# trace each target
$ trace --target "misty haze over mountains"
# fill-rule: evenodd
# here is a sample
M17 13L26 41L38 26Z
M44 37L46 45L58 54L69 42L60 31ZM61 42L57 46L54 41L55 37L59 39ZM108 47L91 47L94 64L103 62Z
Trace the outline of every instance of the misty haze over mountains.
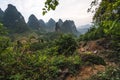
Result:
M35 15L34 14L30 15L28 22L26 23L23 16L22 15L16 8L16 7L11 4L10 3L5 11L2 11L0 8L0 22L3 23L4 26L8 28L7 29L11 32L10 33L14 34L15 33L23 33L27 31L34 30L45 32L54 32L67 33L71 33L76 35L80 33L78 32L82 33L86 32L86 31L89 27L90 25L85 25L88 26L87 28L81 29L80 28L77 30L76 26L74 22L75 21L70 20L62 21L62 19L60 19L56 22L54 19L50 18L48 22L43 22L45 21L41 19L37 19Z
M88 24L80 26L76 29L82 34L83 34L87 32L90 27L92 27L92 25L91 24Z

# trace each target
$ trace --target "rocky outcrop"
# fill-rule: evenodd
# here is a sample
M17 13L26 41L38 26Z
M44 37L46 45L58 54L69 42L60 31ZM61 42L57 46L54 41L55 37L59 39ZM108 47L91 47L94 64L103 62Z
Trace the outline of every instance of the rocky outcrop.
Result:
M63 23L62 19L59 19L58 21L58 25L61 26L63 25Z
M59 20L56 24L56 29L54 30L58 30L59 28L59 32L66 33L68 33L77 34L77 30L75 25L74 22L75 21L67 20L64 22L61 21L63 20Z
M41 18L39 21L40 26L44 28L46 28L46 24Z
M29 18L28 23L27 23L30 28L34 30L41 30L42 28L39 22L39 20L35 17L36 16L32 14Z
M46 28L47 32L54 32L55 30L56 23L55 20L54 21L51 17L50 19L46 24L47 27Z
M4 13L0 7L0 22L3 22L3 19Z

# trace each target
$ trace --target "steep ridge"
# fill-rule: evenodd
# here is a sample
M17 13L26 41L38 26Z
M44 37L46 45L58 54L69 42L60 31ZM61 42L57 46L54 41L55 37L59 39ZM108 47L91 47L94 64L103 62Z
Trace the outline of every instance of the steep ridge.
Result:
M4 13L0 7L0 22L3 22L3 19Z

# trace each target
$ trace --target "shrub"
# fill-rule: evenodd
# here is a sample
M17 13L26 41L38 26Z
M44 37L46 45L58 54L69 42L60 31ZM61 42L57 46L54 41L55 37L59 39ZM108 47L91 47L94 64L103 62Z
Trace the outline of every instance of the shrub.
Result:
M30 46L30 50L34 51L44 49L46 45L42 43L32 43Z
M8 37L0 37L0 53L6 49L10 44L10 41Z
M68 34L64 35L63 35L55 41L55 45L58 46L58 53L61 54L68 55L72 55L76 49L77 47L77 43L75 39L74 39L72 35L66 35Z
M106 64L103 58L100 57L95 55L89 54L85 54L81 56L83 62L87 63L88 64L95 64L99 65L99 64L103 65L107 65Z

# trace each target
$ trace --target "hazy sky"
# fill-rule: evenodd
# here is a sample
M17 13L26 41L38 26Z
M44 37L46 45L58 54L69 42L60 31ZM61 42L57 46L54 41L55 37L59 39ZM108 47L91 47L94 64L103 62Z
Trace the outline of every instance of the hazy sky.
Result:
M44 6L44 4L45 0L0 0L0 7L3 11L4 10L6 9L8 4L13 4L21 13L25 18L26 22L28 21L28 17L32 14L34 14L38 19L42 19L46 22L51 18L55 19L57 22L60 17L63 21L68 19L73 20L74 20L76 25L78 26L90 23L92 20L92 18L93 14L89 13L87 13L87 10L90 6L90 4L92 0L58 0L60 1L60 5L57 7L55 11L52 11L48 12L44 17L42 14L42 9Z

